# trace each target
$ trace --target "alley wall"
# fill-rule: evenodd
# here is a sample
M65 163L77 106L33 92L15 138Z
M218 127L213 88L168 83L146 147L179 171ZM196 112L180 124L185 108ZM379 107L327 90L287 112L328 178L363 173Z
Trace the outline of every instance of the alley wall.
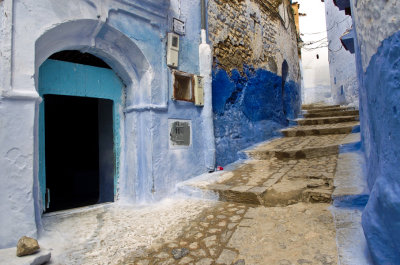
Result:
M399 78L400 74L400 6L397 0L379 1L373 1L359 0L351 2L352 13L356 35L355 45L357 74L360 87L360 115L362 139L367 163L367 174L369 187L371 191L369 200L363 213L362 221L364 230L371 254L376 264L398 264L400 257L400 208L400 174L399 170L400 158L400 119L399 108L400 96L399 92L400 84Z
M350 105L358 108L359 104L359 100L358 95L359 93L355 61L355 56L345 49L342 44L340 38L347 30L351 30L352 26L352 19L350 15L346 15L344 11L340 11L338 7L334 4L333 0L325 0L326 19L326 23L328 42L328 52L331 90L332 102L334 104Z
M238 152L254 144L278 135L278 130L288 124L288 120L296 117L300 109L300 79L299 60L297 50L297 35L291 6L289 0L271 0L267 1L251 0L210 0L208 8L208 28L210 41L213 47L213 101L214 123L218 165L225 165L239 159Z
M303 14L299 19L300 23L300 35L302 42L302 50L301 48L304 85L304 89L302 91L303 104L308 104L320 102L331 103L331 92L328 56L327 39L325 15L325 6L323 2L316 0L299 0L300 7L299 11Z

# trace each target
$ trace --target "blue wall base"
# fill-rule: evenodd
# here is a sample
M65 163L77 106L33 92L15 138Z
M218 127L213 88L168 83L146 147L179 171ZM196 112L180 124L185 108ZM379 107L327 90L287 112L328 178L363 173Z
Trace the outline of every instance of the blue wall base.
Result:
M400 264L400 173L399 169L400 161L400 45L400 31L383 41L376 54L372 57L366 72L359 76L360 82L363 86L360 92L361 104L360 104L363 141L368 170L368 183L371 190L370 198L363 214L362 222L367 241L375 264Z
M216 141L217 156L217 164L222 166L233 162L240 158L239 151L257 143L280 135L279 130L289 125L289 119L295 119L300 111L300 89L298 84L292 81L287 82L283 82L281 77L264 69L255 69L245 65L242 73L235 69L230 74L217 66L213 70L213 97L214 125Z

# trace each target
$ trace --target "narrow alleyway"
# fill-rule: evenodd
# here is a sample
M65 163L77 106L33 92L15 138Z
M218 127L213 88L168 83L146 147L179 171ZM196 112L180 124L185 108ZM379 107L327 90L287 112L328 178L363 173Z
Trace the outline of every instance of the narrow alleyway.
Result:
M334 220L330 209L340 145L359 142L359 134L353 132L358 126L358 111L346 107L318 106L303 106L305 118L297 121L299 125L282 131L286 137L270 141L245 152L252 158L239 165L235 169L212 174L213 178L191 180L182 186L218 194L220 201L216 202L200 200L177 201L169 211L164 209L160 218L153 212L140 217L140 212L125 214L124 221L120 220L116 228L112 226L119 218L114 210L94 211L91 222L102 239L94 241L87 231L89 238L84 251L78 249L69 251L61 260L70 264L179 264L194 264L198 265L215 264L276 264L280 265L301 264L338 264L338 252L336 242L336 229ZM140 231L131 234L130 230L136 230L135 223L156 218L150 224L159 223L158 233L153 231L153 236L146 235L146 225L141 225ZM57 229L57 217L49 217L46 222L49 229ZM184 211L178 210L180 204L187 209L187 217ZM73 218L69 218L68 227L72 226ZM179 216L174 220L174 212L179 212Z
M304 118L298 121L299 126L283 130L285 137L269 142L247 152L252 159L247 161L236 169L219 175L216 183L197 182L200 188L217 192L221 201L214 207L207 208L202 214L183 229L181 236L155 248L144 255L143 260L134 264L319 264L337 264L336 233L332 215L328 208L331 202L337 160L340 145L359 141L359 134L350 134L358 124L358 111L340 106L304 106L305 111ZM174 249L183 250L189 252L182 258L177 260L173 258ZM134 255L126 261L133 262L138 258Z

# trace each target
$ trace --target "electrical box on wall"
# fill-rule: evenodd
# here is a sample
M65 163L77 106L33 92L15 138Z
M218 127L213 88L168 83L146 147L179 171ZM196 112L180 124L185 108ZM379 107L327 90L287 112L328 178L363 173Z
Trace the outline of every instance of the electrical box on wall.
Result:
M194 78L194 91L195 105L198 106L203 106L204 104L204 83L203 78L204 77L195 75Z
M178 67L179 49L179 35L178 35L174 33L168 33L167 53L167 65L171 67L177 68Z
M169 119L169 145L171 149L174 149L187 148L191 146L192 136L191 121L189 120Z

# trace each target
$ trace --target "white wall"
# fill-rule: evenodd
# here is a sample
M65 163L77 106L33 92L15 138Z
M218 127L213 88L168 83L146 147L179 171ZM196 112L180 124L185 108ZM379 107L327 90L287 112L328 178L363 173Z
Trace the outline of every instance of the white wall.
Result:
M346 30L351 29L352 25L352 20L351 16L346 15L344 11L340 11L338 7L334 5L333 0L325 0L327 32L329 43L328 50L329 48L329 61L331 85L332 100L334 104L343 104L358 107L359 103L359 93L355 61L355 55L346 50L342 45L340 38Z
M170 31L170 20L177 15L176 4L169 10L170 0L138 0L132 1L96 0L76 0L64 1L42 0L0 1L0 34L0 153L0 248L13 246L22 235L34 236L41 225L42 203L39 194L38 169L38 105L41 100L37 92L39 66L53 53L64 50L81 50L102 58L121 78L126 86L125 106L120 108L120 126L119 135L121 139L117 199L136 202L146 200L158 200L172 193L176 183L207 171L204 159L209 152L204 145L202 108L191 103L172 101L172 73L166 65L166 32ZM200 0L185 1L179 1L179 17L186 22L187 34L181 38L180 70L191 73L199 73L200 15ZM168 147L168 118L192 120L192 145L186 149L173 150Z
M377 3L371 4L371 1L365 0L359 0L357 1L353 1L352 15L356 25L357 25L357 38L360 46L361 52L362 65L364 72L365 72L371 58L375 54L382 42L384 40L389 36L397 32L400 27L400 4L398 0L377 1Z
M304 91L303 104L308 104L318 102L324 102L328 103L331 101L330 80L328 57L328 48L326 47L314 49L317 47L322 46L326 46L327 41L325 14L325 8L324 3L319 0L299 0L300 7L299 12L307 14L304 16L300 16L299 22L300 24L300 33L304 44L319 41L319 42L312 45L305 45L302 51L302 60L304 79ZM317 55L319 55L319 59L317 59Z

